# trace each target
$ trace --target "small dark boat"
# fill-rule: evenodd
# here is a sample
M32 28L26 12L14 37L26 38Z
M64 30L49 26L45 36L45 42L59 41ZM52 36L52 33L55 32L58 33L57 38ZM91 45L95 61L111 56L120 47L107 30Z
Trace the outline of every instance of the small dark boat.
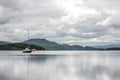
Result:
M32 51L30 48L29 43L27 43L28 47L27 47L21 52L26 53L31 53ZM28 30L28 41L29 39L29 28Z
M24 50L23 49L23 53L31 53L33 51L31 49L27 48Z

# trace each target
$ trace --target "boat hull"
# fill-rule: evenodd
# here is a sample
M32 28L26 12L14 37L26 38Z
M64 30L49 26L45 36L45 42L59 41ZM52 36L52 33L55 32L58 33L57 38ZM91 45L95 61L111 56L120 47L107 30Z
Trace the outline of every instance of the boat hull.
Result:
M31 53L33 51L23 51L23 53Z

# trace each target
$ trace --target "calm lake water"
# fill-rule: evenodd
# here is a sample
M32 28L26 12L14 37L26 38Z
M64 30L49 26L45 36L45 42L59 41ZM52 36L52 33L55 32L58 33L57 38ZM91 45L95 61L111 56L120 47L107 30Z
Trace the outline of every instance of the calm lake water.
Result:
M120 52L118 51L78 51L46 51L34 52L31 54L25 54L19 51L0 51L0 80L120 80Z

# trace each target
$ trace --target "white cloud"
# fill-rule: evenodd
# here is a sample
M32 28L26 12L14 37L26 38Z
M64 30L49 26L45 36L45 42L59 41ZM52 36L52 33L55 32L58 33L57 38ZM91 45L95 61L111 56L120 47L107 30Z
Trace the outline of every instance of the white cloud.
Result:
M120 36L119 37L120 27L120 18L119 20L120 14L120 7L119 5L120 1L116 0L67 0L0 0L0 35L2 35L0 40L17 41L22 41L26 40L26 32L28 27L30 28L30 32L31 38L46 38L51 40L60 42L64 43L65 42L71 44L80 44L84 45L99 44L104 43L102 44L116 42L120 42L119 40Z
M110 22L111 17L110 17L106 18L106 19L102 21L97 23L96 25L109 25L109 20Z

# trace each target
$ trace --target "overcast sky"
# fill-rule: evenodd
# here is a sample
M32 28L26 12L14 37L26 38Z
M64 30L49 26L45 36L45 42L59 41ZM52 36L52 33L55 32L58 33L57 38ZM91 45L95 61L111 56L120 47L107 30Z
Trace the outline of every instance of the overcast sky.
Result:
M0 40L3 41L10 41L14 42L19 41L23 41L27 39L27 33L28 27L30 30L30 38L45 38L49 40L58 42L63 43L71 44L88 45L100 45L107 44L120 43L120 0L0 0Z

